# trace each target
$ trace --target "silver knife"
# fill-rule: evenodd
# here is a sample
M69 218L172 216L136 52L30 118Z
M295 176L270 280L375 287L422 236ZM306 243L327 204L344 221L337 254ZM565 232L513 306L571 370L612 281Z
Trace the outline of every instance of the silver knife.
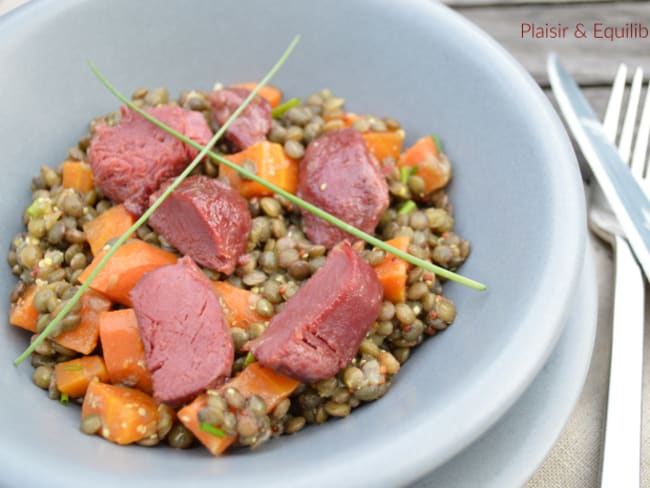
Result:
M617 218L633 251L647 278L650 278L650 201L615 148L606 135L603 127L572 77L560 63L555 54L549 54L547 68L552 89L567 124L571 130Z

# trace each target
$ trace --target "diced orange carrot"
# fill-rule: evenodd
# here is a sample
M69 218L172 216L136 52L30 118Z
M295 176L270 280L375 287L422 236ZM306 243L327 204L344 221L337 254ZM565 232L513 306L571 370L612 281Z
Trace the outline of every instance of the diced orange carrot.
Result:
M238 153L227 156L230 161L240 166L247 158L256 164L256 175L270 182L291 193L296 193L298 181L298 162L285 154L283 147L279 144L266 141L262 141ZM247 198L273 195L272 191L253 181L242 179L238 173L224 165L220 165L220 176L225 176L229 181L232 187L238 190L241 195Z
M66 161L63 163L62 174L62 184L64 188L73 188L82 193L85 193L93 189L94 185L93 173L91 167L86 162L72 161Z
M61 333L53 340L57 343L63 346L86 355L91 353L96 347L99 334L99 318L101 313L109 310L111 306L110 300L98 293L92 290L88 290L81 298L82 307L79 313L81 319L79 325L71 331Z
M406 287L407 275L409 264L405 261L389 253L387 253L383 261L373 268L374 269L384 289L384 298L395 303L404 302L406 298ZM406 236L399 236L395 238L385 242L405 252L406 252L410 243L410 238Z
M92 289L104 295L113 301L124 305L131 306L129 295L130 291L145 273L164 265L175 264L178 256L138 239L133 239L118 249L90 285ZM89 266L79 275L79 282L84 283L103 257L106 251L101 251L93 260Z
M201 394L194 399L191 403L179 410L177 414L178 418L186 428L190 430L197 439L215 456L222 454L238 437L232 436L219 437L211 433L205 431L200 428L200 423L198 419L198 415L202 408L207 405L207 394Z
M9 312L9 321L11 325L17 326L35 333L37 332L37 324L39 316L39 313L34 306L33 301L38 288L36 285L30 285L19 299L14 303L12 303Z
M387 157L393 157L397 161L400 155L401 151L404 134L404 132L400 130L396 131L370 132L363 133L363 137L369 150L377 159L380 163Z
M102 349L107 371L111 383L137 388L149 394L153 393L151 375L146 366L144 347L141 337L134 309L123 309L104 313L100 316L99 329Z
M108 381L108 376L104 362L101 356L96 355L92 356L85 356L56 364L55 369L55 375L57 387L61 392L66 394L70 397L75 398L84 396L90 383L95 377L102 381Z
M419 140L402 154L398 161L398 167L417 167L416 175L420 176L424 182L424 192L427 193L444 187L449 181L451 177L451 166L446 156L439 153L438 148L432 136L425 136Z
M222 281L214 281L213 285L225 315L230 327L237 327L247 329L250 323L267 321L268 320L256 312L255 305L260 296L251 292Z
M222 391L226 388L231 386L236 388L246 398L254 395L258 395L265 400L268 412L272 411L281 401L288 397L297 388L300 383L293 379L263 367L256 362L247 367L231 381L222 387ZM181 421L205 446L212 454L216 456L222 453L235 441L237 437L218 437L201 429L198 419L198 413L206 404L207 395L199 395L192 403L181 409L178 413L178 417Z
M122 203L109 209L92 220L86 223L83 227L85 234L93 255L97 255L105 244L111 239L119 237L131 227L134 222L134 218L126 209Z
M279 105L282 98L282 92L277 88L269 85L265 85L258 91L258 95L259 95L268 101L272 109ZM239 83L230 86L236 88L243 88L251 91L257 86L257 82L250 82L246 83Z
M152 397L136 389L106 384L98 381L93 381L89 386L82 405L82 420L94 413L101 418L101 427L98 432L102 437L112 442L123 445L139 441L156 433L159 416L158 406Z
M247 367L237 376L222 388L230 386L234 387L246 398L254 395L258 395L265 401L267 408L267 412L272 411L279 403L290 395L299 386L300 382L294 379L265 367L261 366L258 362L254 362Z

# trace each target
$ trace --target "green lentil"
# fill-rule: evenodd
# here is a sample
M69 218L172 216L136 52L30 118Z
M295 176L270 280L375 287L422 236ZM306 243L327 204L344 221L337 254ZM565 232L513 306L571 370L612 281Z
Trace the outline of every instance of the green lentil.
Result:
M262 296L272 304L277 304L282 301L282 297L280 293L280 285L277 281L270 279L264 283L262 290Z
M297 250L293 248L281 250L278 256L278 265L283 268L289 268L289 266L300 258L299 254ZM280 243L282 240L281 238L278 242L278 250L280 247Z
M240 350L243 345L248 342L249 338L246 330L238 327L231 327L230 329L231 335L233 339L234 346L236 350Z
M306 423L306 419L301 416L293 417L287 420L284 431L288 434L293 434L299 431L304 427Z
M254 339L258 337L264 332L265 328L265 324L261 322L253 322L249 324L248 331L248 332L250 339Z
M302 280L310 276L312 272L312 268L308 262L302 260L298 260L291 263L288 267L288 274L293 278L297 280Z
M171 429L167 437L168 444L173 448L182 449L188 448L193 443L194 439L193 435L184 425L180 423L176 423Z
M438 317L445 322L449 324L453 322L455 318L456 314L456 310L454 304L450 301L439 296L437 304L437 309Z
M160 404L157 409L159 414L159 419L157 423L157 434L159 439L163 439L167 436L171 429L173 425L173 417L170 413L168 408L166 408L164 404Z
M339 417L347 417L350 413L350 406L347 404L342 404L330 401L324 405L324 409L327 414L332 416Z
M102 422L101 417L97 414L90 414L83 418L80 425L80 429L84 434L91 435L96 434L100 430L102 426Z
M400 364L404 364L408 359L410 355L410 349L407 347L399 347L392 351L395 358Z
M51 367L42 365L37 367L34 371L33 376L32 376L34 384L40 388L47 390L49 388L51 379L53 373L53 369Z
M261 418L265 416L267 407L265 401L258 395L253 395L249 397L246 403L246 408L253 416L257 418ZM283 403L288 401L290 407L290 401L286 400L277 405L274 411L278 409ZM287 408L288 411L288 405Z
M242 281L244 284L250 287L261 285L263 283L267 280L267 275L262 271L258 270L254 270L243 276ZM254 261L253 262L254 265Z
M264 298L260 298L256 303L255 308L256 312L263 317L267 318L271 317L274 313L274 308L272 303L268 300Z
M415 315L412 309L406 303L400 303L396 305L395 315L397 319L403 324L407 325L412 323L415 319Z
M296 140L292 139L288 139L284 144L284 150L288 157L295 159L301 159L304 155L305 149L303 145Z
M224 419L224 415L225 411L212 406L206 406L199 410L198 415L198 421L212 425L220 425Z
M279 202L273 198L269 197L265 197L260 200L260 205L263 211L270 217L278 217L282 210L282 208Z
M277 419L280 419L285 416L288 412L290 407L291 407L291 403L290 399L284 399L276 406L272 413L272 416Z

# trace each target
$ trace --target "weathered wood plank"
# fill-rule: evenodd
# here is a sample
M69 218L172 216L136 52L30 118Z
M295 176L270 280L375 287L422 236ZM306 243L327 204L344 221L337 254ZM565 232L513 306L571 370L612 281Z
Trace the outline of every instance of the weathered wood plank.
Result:
M549 5L564 4L607 3L638 3L648 1L646 0L441 0L446 4L452 7L475 8L497 7L505 5L515 5L519 6L528 5Z
M639 65L650 75L650 38L607 40L593 38L593 24L599 22L607 26L624 26L630 23L639 23L650 30L650 2L634 2L636 3L576 4L541 6L502 6L497 8L471 9L455 9L488 33L500 43L543 85L547 84L546 68L545 64L547 53L554 51L559 54L563 63L568 67L579 82L585 84L606 84L610 82L620 62L625 62L633 66ZM522 36L522 25L525 23L541 26L547 25L554 26L560 24L569 28L565 38L545 39L531 39L529 35ZM576 39L573 34L575 26L581 22L589 34L587 39Z

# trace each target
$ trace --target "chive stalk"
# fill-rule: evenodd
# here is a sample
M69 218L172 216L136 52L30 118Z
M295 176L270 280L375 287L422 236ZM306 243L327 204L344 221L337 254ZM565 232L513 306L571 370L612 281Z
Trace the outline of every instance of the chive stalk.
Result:
M84 369L83 366L79 365L67 365L63 367L64 370L69 371L80 371Z
M431 137L435 144L437 150L439 154L442 154L444 152L443 149L442 143L440 139L436 134L432 134Z
M65 406L69 404L69 398L68 394L64 393L61 393L59 400L60 403Z
M120 237L114 243L88 277L57 315L45 328L23 353L14 361L14 365L19 365L46 339L69 312L89 287L90 284L104 267L108 261L116 252L140 226L144 224L153 213L169 195L194 169L210 151L223 135L228 128L254 98L262 87L269 81L285 62L299 41L299 36L296 36L276 63L217 132L205 147L199 146L199 153L187 167L136 222ZM90 61L88 61L90 68L100 80L104 84L108 86L106 80ZM136 107L137 112L144 116L151 121L152 117ZM132 108L136 106L129 100L122 96L121 99ZM179 133L173 130L172 134L179 138Z
M243 363L244 367L245 367L255 362L256 362L256 358L254 356L252 352L248 352L248 353L245 358Z
M397 214L400 215L404 215L409 213L416 209L417 207L414 201L412 200L408 200L398 209Z
M409 176L411 175L411 168L408 166L403 166L401 167L400 168L400 182L403 184L407 184Z
M207 154L212 160L237 172L245 178L256 182L277 194L282 196L297 206L338 227L344 231L364 241L414 265L442 277L482 292L487 289L486 285L414 256L395 247L373 236L362 231L333 215L262 178L250 171L209 150ZM182 141L198 150L204 150L204 147L155 118L138 107L111 84L97 70L93 69L96 75L105 86L112 93L121 101L158 127L173 135Z
M271 113L272 117L276 119L280 117L293 107L297 106L301 103L301 99L297 97L294 97L283 103L274 108Z
M200 422L199 425L199 429L210 434L220 438L224 438L226 436L224 431L215 426L212 425L205 422Z

